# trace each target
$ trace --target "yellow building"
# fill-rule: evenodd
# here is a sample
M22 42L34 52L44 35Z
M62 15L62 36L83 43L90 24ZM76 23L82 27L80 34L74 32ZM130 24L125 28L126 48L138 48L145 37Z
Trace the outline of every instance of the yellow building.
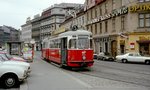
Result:
M117 46L120 46L120 49L118 49L122 52L126 51L127 52L139 52L145 55L150 55L150 32L132 32L134 33L129 33L126 35L118 36L118 41Z
M86 0L85 4L85 8L87 21L86 28L93 33L94 45L94 50L97 54L101 52L107 52L114 56L125 53L130 52L141 52L145 54L149 54L150 55L149 43L149 41L142 41L143 40L148 39L150 35L150 0Z

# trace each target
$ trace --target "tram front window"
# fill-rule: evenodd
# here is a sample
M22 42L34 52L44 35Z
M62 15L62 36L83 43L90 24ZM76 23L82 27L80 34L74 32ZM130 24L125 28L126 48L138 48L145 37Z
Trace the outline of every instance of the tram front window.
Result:
M89 39L84 38L80 38L79 40L78 38L78 45L77 45L79 49L89 49Z

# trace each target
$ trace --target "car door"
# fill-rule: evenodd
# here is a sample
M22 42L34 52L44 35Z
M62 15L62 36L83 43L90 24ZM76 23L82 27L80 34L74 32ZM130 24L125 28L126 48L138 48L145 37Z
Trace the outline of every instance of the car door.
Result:
M128 61L133 62L140 62L141 58L137 53L130 53L128 56Z
M134 53L135 59L134 61L137 62L143 62L143 58L140 54L136 53L135 55Z
M133 58L133 53L129 53L127 57L128 62L129 61L133 61L134 57Z

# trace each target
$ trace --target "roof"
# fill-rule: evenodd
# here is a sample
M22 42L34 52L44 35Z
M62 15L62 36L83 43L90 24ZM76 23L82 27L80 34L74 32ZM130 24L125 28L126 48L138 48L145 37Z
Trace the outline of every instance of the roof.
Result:
M92 33L86 30L78 30L74 31L68 31L63 33L58 36L62 37L66 36L79 35L92 35Z

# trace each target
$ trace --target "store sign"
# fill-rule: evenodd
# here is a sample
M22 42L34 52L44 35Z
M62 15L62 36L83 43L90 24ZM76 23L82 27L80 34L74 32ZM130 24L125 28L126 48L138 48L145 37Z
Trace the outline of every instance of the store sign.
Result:
M100 21L101 21L111 18L111 14L107 14L105 15L100 17Z
M119 16L124 14L128 13L128 7L124 7L126 6L122 7L118 9L113 10L112 13L106 14L102 16L100 16L89 21L88 20L88 24L96 23L97 22L109 19L113 17Z
M132 51L135 47L135 43L130 43L130 49L132 49Z
M128 7L124 7L126 6L122 7L123 8L113 10L111 15L113 16L111 17L114 17L122 15L128 13Z
M150 11L150 4L140 4L142 5L138 5L130 6L129 9L130 12L134 12L145 11Z
M140 39L138 40L142 40L140 41L145 40L150 40L150 37L146 37L142 36L138 38Z

